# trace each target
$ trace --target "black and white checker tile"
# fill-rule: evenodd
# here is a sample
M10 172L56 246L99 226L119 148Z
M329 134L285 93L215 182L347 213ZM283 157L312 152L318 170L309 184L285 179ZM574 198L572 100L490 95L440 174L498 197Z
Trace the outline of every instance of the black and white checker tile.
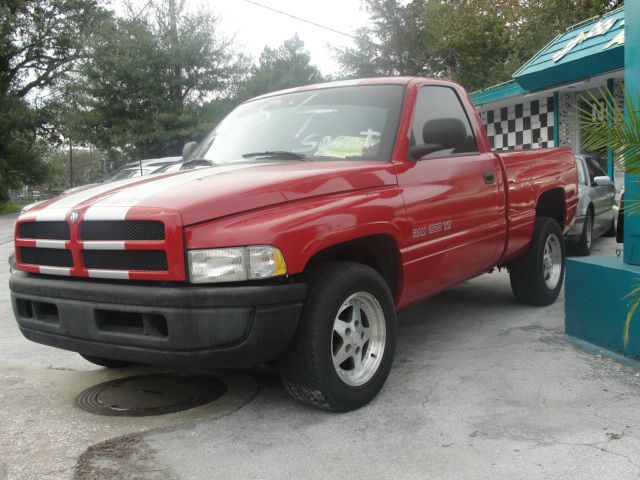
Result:
M538 99L515 104L492 110L481 111L481 118L486 128L492 148L496 150L507 150L543 148L555 146L554 131L554 109L553 96L542 99Z

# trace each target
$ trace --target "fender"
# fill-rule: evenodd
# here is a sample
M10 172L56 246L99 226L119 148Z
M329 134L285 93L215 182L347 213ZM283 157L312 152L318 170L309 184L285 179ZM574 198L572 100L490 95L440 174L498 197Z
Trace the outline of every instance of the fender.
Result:
M391 235L398 245L402 245L402 232L406 229L404 217L404 203L396 185L373 189L365 189L281 204L277 206L260 209L185 228L187 249L221 248L239 246L268 244L278 247L284 255L289 274L301 273L313 255L330 246L367 236L379 234Z

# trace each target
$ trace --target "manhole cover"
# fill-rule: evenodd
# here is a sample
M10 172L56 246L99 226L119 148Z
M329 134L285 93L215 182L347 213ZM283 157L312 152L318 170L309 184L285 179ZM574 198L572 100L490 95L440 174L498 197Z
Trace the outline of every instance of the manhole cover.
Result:
M77 405L84 410L97 414L115 416L144 416L166 414L185 410L208 403L222 396L227 390L226 384L213 377L170 374L150 374L123 378L96 385L80 393L76 400Z

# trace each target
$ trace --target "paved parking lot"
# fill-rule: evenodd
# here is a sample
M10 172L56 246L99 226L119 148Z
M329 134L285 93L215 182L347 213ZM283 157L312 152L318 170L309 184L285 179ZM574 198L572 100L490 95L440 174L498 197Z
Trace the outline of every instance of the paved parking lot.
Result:
M401 313L396 360L388 382L376 400L364 409L346 414L331 414L312 410L288 398L272 370L217 372L230 384L229 394L210 405L177 414L131 419L94 416L75 407L74 398L82 389L110 378L157 370L143 366L114 373L92 366L75 354L32 344L22 338L12 317L7 290L10 218L0 217L0 458L0 478L21 479L195 479L363 478L374 479L475 478L536 479L636 478L640 476L640 371L633 362L618 360L568 342L563 333L563 298L548 308L525 307L514 303L505 272L481 276ZM613 254L617 246L611 239L596 240L594 254Z

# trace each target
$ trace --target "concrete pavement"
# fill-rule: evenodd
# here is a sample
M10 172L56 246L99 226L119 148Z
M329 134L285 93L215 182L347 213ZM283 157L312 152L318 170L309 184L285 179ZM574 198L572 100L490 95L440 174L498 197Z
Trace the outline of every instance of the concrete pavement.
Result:
M92 366L75 354L44 347L22 339L8 305L7 264L2 259L0 268L0 338L0 480L4 470L9 479L194 479L367 478L371 479L476 478L540 479L635 478L640 477L640 372L634 362L619 361L568 343L563 333L563 298L548 308L523 307L513 301L506 272L495 273L476 278L400 314L396 360L387 384L374 402L359 411L338 415L312 410L290 399L270 370L224 373L226 381L238 386L238 396L222 412L214 405L187 412L143 419L106 418L85 413L73 405L73 397L85 387L118 376L156 371L146 366L115 373ZM611 239L596 240L594 254L612 254L617 246ZM230 413L252 398L250 375L259 385L258 395L244 407ZM0 259L8 257L10 243L0 245ZM5 220L0 216L0 232L5 233Z

